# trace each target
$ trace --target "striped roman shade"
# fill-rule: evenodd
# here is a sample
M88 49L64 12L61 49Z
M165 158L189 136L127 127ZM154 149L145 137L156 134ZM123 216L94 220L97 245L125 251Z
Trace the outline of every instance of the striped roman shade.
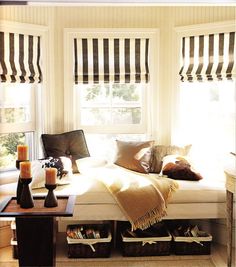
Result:
M183 63L179 73L182 81L213 81L226 79L230 80L236 77L236 49L235 32L228 33L224 33L204 35L197 36L183 37L182 42L182 57Z
M74 39L74 74L75 84L82 83L86 84L91 83L141 83L149 81L149 68L148 64L149 60L149 39L130 39L104 38L96 39L92 38L88 39L78 39Z
M41 82L42 78L42 74L40 64L40 37L36 36L20 34L4 32L0 32L0 70L1 82L9 82L32 83L36 83Z

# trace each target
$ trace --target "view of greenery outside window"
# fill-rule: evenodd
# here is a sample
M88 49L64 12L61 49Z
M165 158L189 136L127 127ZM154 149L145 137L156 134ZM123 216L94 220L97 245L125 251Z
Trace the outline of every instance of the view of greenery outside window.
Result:
M17 158L17 145L22 144L32 144L34 124L34 118L32 110L33 102L32 98L33 94L32 86L30 84L2 83L0 85L0 171L6 171L15 169L15 161ZM32 145L28 147L30 148L29 154L32 154Z
M86 137L90 152L92 155L103 156L109 158L114 154L115 147L114 147L116 139L129 140L141 140L145 139L146 133L146 129L142 126L143 124L144 117L146 113L144 102L144 93L147 88L145 84L117 84L112 83L108 84L75 85L78 103L76 112L78 121L80 122L78 127L85 129ZM138 132L132 131L133 125L144 129Z
M24 133L12 133L10 134L1 134L0 137L0 169L3 170L10 169L14 167L14 160L15 162L17 156L16 153L16 148L18 144L24 144L25 142L25 137Z
M138 86L134 84L109 84L107 85L93 85L83 86L81 97L81 125L102 125L133 124L138 124L141 122L142 102L141 86Z
M179 139L184 143L192 143L191 155L198 163L198 168L200 168L202 174L213 177L215 179L224 177L223 169L226 162L230 155L230 152L235 152L236 145L235 141L236 131L235 117L236 118L235 82L229 81L221 81L217 82L196 82L192 83L186 82L181 83L180 100L180 120Z

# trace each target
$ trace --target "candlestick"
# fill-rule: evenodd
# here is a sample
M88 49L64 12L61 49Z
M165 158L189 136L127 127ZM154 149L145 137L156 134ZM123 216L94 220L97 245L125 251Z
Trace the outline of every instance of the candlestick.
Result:
M49 190L47 195L45 199L44 206L47 207L54 207L58 206L58 202L53 190L55 189L57 185L55 184L45 184L45 187Z
M30 208L34 207L34 203L33 200L29 187L29 185L32 180L32 178L28 178L29 177L25 178L21 178L21 183L22 181L23 187L22 192L20 200L20 207L23 208Z
M20 174L18 180L17 184L17 188L16 193L17 204L20 204L20 199L23 187L23 185L20 178ZM20 163L23 161L19 160L16 160L16 167L19 171L20 167ZM27 160L26 160L24 161L29 161Z
M18 145L17 148L17 154L18 158L16 158L20 161L28 160L28 146L26 145Z
M46 183L48 185L54 185L56 184L57 170L56 168L47 168L45 169Z
M29 161L23 161L21 162L20 163L20 177L25 179L30 178L32 178L31 171L31 162Z

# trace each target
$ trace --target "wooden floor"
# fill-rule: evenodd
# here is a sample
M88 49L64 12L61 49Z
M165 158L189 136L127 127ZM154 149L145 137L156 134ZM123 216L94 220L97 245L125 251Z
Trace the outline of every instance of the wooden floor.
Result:
M60 234L57 237L57 250L56 267L72 267L76 266L87 267L149 267L179 267L177 266L186 267L226 267L226 247L214 244L212 246L212 251L211 255L191 256L180 256L172 255L168 256L142 257L123 257L118 251L113 251L110 258L102 259L69 259L67 256L67 246L64 235ZM18 261L12 258L12 247L7 247L0 250L0 267L18 267Z

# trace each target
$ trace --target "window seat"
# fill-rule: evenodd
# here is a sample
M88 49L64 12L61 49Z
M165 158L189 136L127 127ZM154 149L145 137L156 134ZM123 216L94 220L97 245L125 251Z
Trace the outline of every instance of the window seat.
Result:
M179 188L173 195L167 207L167 215L164 219L181 219L226 218L226 192L224 183L215 181L213 182L206 179L198 181L188 181L178 180ZM73 220L127 220L113 197L102 182L98 179L87 176L83 174L74 174L71 179L71 183L63 186L57 186L55 193L58 195L72 194L77 196L74 212ZM0 200L9 195L15 196L16 188L17 183L8 183L0 186ZM32 193L36 195L43 194L47 192L45 188L41 188L39 189L33 189ZM67 220L64 218L60 220Z

